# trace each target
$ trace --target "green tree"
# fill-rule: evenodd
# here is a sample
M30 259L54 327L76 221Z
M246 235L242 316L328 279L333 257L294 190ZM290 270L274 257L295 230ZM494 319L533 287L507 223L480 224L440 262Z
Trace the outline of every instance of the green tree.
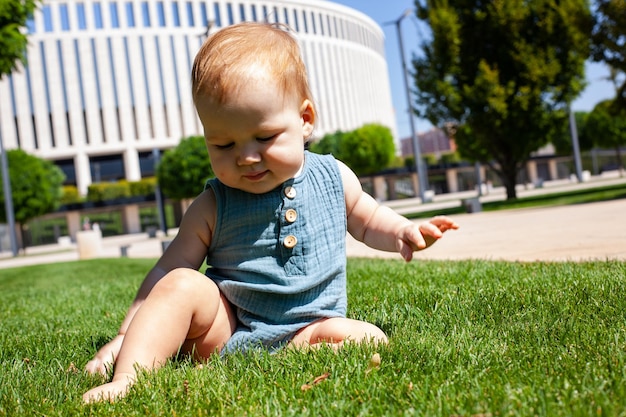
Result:
M15 221L20 224L23 237L23 227L29 220L53 211L59 207L63 192L62 185L65 177L61 169L52 163L29 154L19 149L7 151L8 169L12 194ZM0 221L7 222L4 198L3 183L0 181Z
M595 0L594 23L591 48L591 56L594 61L607 63L611 69L611 80L615 83L617 105L623 109L626 109L626 69L626 43L624 39L626 35L626 2L623 0Z
M388 167L394 159L395 151L395 147L392 135L390 129L384 126L376 124L367 124L353 131L344 134L339 143L337 157L347 165L358 175L369 175L379 171Z
M626 145L626 109L617 105L617 100L606 100L597 104L587 118L584 129L584 135L591 137L595 145L599 147L612 148L616 149L616 158L623 176L623 163L621 155L620 147Z
M336 158L341 159L339 153L339 144L342 140L345 135L345 133L339 130L333 133L327 134L318 141L311 143L309 149L313 152L320 154L333 154Z
M570 0L558 2L551 0L509 0L505 1L455 0L416 0L417 17L431 26L432 36L421 43L424 55L413 59L417 113L436 125L445 126L447 122L456 126L455 138L462 157L488 164L498 174L506 188L507 198L516 198L516 178L532 152L549 142L567 123L567 106L584 87L584 63L589 54L589 37L591 26L590 11L586 0Z
M26 57L27 35L23 28L26 26L27 20L33 13L37 6L38 0L0 0L0 80L4 75L12 73L17 67L17 63L21 62L25 63Z
M181 140L177 147L166 151L163 155L157 169L157 179L162 191L167 197L178 200L190 198L194 198L202 192L206 180L214 176L208 155L205 142L204 137L200 136L192 136Z

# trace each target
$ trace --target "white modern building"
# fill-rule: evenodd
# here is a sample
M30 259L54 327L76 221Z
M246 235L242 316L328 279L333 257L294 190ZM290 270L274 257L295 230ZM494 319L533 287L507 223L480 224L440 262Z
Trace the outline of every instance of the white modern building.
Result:
M6 149L20 148L29 153L53 161L65 171L68 184L75 184L83 195L92 182L126 179L132 181L153 174L152 154L154 149L164 150L174 147L182 137L203 134L192 103L190 87L190 72L193 59L207 32L242 21L264 21L285 23L295 31L303 52L319 114L316 138L337 130L352 130L366 123L379 123L391 128L395 135L395 124L382 30L371 18L350 8L322 0L45 0L29 23L28 65L0 80L0 137Z

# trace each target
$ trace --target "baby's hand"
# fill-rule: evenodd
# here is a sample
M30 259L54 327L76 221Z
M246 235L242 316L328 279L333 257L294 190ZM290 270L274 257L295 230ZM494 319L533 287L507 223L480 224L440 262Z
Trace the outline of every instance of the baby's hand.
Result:
M398 251L407 262L412 260L413 252L427 248L443 236L443 233L449 230L455 230L460 227L451 219L446 216L436 216L428 221L417 224L413 224L402 228L398 234L397 247Z
M87 372L94 374L98 373L106 376L108 370L112 369L116 358L119 353L124 337L123 335L117 335L117 336L101 348L96 354L92 360L88 362L85 368Z

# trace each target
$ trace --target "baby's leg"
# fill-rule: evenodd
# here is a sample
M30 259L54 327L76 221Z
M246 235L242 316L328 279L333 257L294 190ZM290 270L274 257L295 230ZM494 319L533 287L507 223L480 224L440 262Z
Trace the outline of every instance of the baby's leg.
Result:
M329 318L315 321L298 332L290 342L290 345L294 347L301 347L310 346L322 343L329 344L338 347L347 342L358 342L387 343L388 339L383 331L373 324L357 320L345 318Z
M220 349L233 334L236 324L236 319L229 304L221 295L215 283L199 272L189 269L176 269L165 276L155 285L133 318L125 336L119 355L116 361L114 375L110 383L94 388L83 395L84 401L112 400L124 396L129 388L135 381L137 367L148 370L156 369L180 350L193 350L196 356L206 357Z

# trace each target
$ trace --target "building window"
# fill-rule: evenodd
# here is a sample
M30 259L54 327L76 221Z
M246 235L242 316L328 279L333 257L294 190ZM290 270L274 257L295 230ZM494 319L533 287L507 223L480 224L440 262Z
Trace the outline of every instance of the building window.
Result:
M118 129L118 136L120 141L124 140L123 139L123 134L121 125L120 120L120 110L118 92L117 79L115 67L115 62L113 50L112 40L110 37L107 39L109 68L112 82L112 87L116 112Z
M52 32L53 30L53 24L52 19L51 6L49 5L43 5L42 10L43 15L44 31L47 32Z
M153 105L150 93L151 87L149 83L148 70L148 66L146 60L146 55L145 51L144 38L140 36L139 39L141 55L141 61L142 65L144 86L148 105L148 117L150 132L150 137L153 138L155 137L152 107Z
M28 95L29 108L32 119L32 124L34 136L33 135L34 143L34 148L37 149L39 148L37 132L37 121L35 115L33 103L33 99L32 80L29 66L25 66L24 71L26 78L27 91Z
M165 17L164 4L162 1L158 1L160 2L157 2L157 10L158 24L161 28L166 26L165 21Z
M80 92L81 106L82 111L83 115L83 122L85 127L88 125L87 120L85 108L86 101L85 100L85 95L83 85L82 71L80 71L81 66L81 57L79 43L78 39L74 39L74 51L76 66L79 70L77 71L78 79L78 84ZM89 130L85 128L85 141L88 145L90 143Z
M86 28L86 20L85 5L82 3L77 3L76 5L76 9L78 22L78 26L80 30L85 30Z
M243 4L239 4L239 8L240 16L241 20L244 21L246 20L246 17L245 8Z
M94 20L96 28L98 29L102 29L103 27L101 4L100 2L94 2L93 5Z
M33 16L31 14L26 21L27 32L30 34L36 33L36 28Z
M315 16L314 12L311 12L311 20L312 32L313 34L317 34L316 20L316 16Z
M201 10L202 23L204 28L208 28L209 24L208 13L206 5L204 2L200 4Z
M151 25L149 9L149 5L148 2L143 1L141 5L143 24L144 27L150 27Z
M45 45L43 41L41 41L39 47L40 45L41 60L43 64L42 68L44 83L45 94L47 110L49 117L50 138L52 148L56 147L56 143L54 131L54 127L52 119L52 114L51 109L52 109L50 93L49 86L50 85L48 71L48 67L46 57L46 49Z
M163 119L165 127L167 137L171 136L170 130L169 121L165 107L166 107L165 103L167 102L167 99L165 87L165 82L162 65L157 65L158 72L160 84L161 96L162 100L164 109L165 116ZM163 62L162 58L160 42L159 41L159 37L155 37L156 58L159 63Z
M126 14L127 26L130 27L135 27L135 18L134 14L133 3L129 1L125 3Z
M61 40L57 40L57 57L60 67L61 86L63 94L64 112L65 112L67 129L68 129L68 142L71 147L73 145L72 134L72 125L69 118L69 111L66 79L64 65L64 57Z
M300 32L299 24L298 13L297 9L293 9L293 13L294 29L296 32Z
M256 5L252 4L254 5L251 5L252 19L255 22L259 21L258 20L257 14Z
M61 28L64 31L68 31L70 30L69 17L69 13L67 4L63 3L59 5L59 8Z
M191 2L187 2L186 4L186 8L188 20L188 26L190 27L194 27L195 25L195 21L193 11L193 5Z
M172 13L173 23L175 27L179 27L181 26L180 21L180 16L178 2L175 1L171 3L172 7Z
M117 2L113 2L109 3L110 16L111 20L111 24L112 28L119 28L119 18L118 11Z
M120 155L110 155L106 156L90 156L90 169L92 178L94 183L121 180L125 178L125 169L122 156Z
M133 86L133 76L130 62L131 62L129 49L128 38L124 37L125 64L126 66L127 74L129 85ZM132 117L134 124L133 126L135 138L139 138L139 134L137 122L136 111L136 100L134 90L132 87L129 90L132 107Z
M228 23L229 25L233 25L234 23L234 17L233 13L232 4L231 3L227 3L227 11Z
M99 113L100 121L100 126L102 134L103 142L106 142L106 136L104 127L102 97L102 84L100 79L100 75L97 50L95 43L95 39L93 37L91 40L91 52L93 59L93 64L95 81Z
M215 2L214 5L215 23L217 27L222 27L222 23L221 18L219 3Z
M323 37L325 35L324 30L324 17L320 12L320 33Z

